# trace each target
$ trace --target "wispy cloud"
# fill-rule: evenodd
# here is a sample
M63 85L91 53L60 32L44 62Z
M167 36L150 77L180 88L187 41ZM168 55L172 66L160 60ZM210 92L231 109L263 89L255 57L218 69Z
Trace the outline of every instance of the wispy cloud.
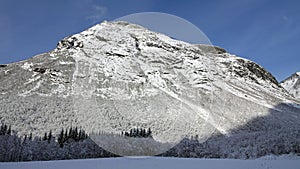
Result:
M108 9L107 11L107 7L98 5L93 5L92 8L92 14L85 19L92 21L90 22L95 23L96 23L100 21L107 13Z
M290 19L286 16L284 16L281 18L285 21L288 21Z

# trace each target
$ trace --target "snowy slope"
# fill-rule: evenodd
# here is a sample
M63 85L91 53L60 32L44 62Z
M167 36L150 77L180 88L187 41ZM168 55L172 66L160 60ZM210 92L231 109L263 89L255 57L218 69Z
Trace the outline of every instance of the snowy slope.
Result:
M35 162L29 162L7 163L0 163L0 169L10 169L14 168L23 169L38 169L42 168L49 169L81 169L85 168L92 169L108 169L106 168L115 169L165 169L169 168L176 169L213 169L211 168L234 169L248 168L255 169L281 169L285 168L294 169L299 169L300 163L299 158L290 159L285 157L276 157L271 159L249 160L208 159L204 159L164 158L124 158L102 159L76 160L55 161Z
M282 86L292 95L296 98L300 99L300 72L297 72L295 73L280 83L281 85Z
M260 66L253 62L233 55L218 47L190 44L172 39L164 35L150 31L140 26L123 22L103 22L85 31L65 38L58 43L57 48L52 51L38 55L30 59L6 65L0 66L0 121L9 124L21 134L31 132L41 135L45 132L51 130L57 133L62 127L75 126L80 126L88 132L97 132L101 131L117 133L136 127L152 128L154 139L162 143L169 143L173 146L185 136L199 136L200 141L204 141L217 133L229 136L239 133L239 128L252 133L251 125L247 127L254 119L268 117L273 114L280 116L282 120L276 117L264 122L266 126L270 125L279 130L298 130L300 114L299 103L284 90L270 73ZM266 128L258 128L259 132L265 132Z

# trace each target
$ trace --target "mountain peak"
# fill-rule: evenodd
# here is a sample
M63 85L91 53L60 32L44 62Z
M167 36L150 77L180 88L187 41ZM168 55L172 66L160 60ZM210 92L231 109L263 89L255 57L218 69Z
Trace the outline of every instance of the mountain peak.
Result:
M55 50L38 55L30 59L0 67L0 88L1 94L0 106L3 111L0 115L5 123L17 126L21 134L31 131L35 134L42 134L46 130L58 131L63 127L76 125L81 126L88 132L99 132L99 130L115 133L126 131L136 127L151 128L155 140L162 142L173 142L186 135L199 135L199 138L205 139L216 132L229 136L231 130L248 122L257 117L267 116L271 110L282 111L297 111L296 108L274 108L279 104L287 101L292 103L296 102L288 93L279 86L275 78L265 69L252 61L233 55L218 47L203 45L195 45L172 39L165 35L151 31L138 25L117 21L119 22L104 22L82 32L62 39ZM28 121L24 123L24 115ZM284 125L279 123L275 125Z
M296 98L300 99L300 72L297 72L293 74L286 79L284 80L280 83L281 85L282 86L292 95Z

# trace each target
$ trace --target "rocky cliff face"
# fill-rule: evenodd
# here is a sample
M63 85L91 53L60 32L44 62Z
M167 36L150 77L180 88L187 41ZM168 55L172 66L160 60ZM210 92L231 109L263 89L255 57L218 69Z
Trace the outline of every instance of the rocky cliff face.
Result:
M276 125L282 127L287 125L300 126L298 121L294 117L300 118L298 102L283 89L272 75L259 65L253 62L228 53L223 48L201 45L194 45L172 39L164 35L150 31L140 26L124 22L104 22L82 32L65 38L58 43L57 48L51 51L20 62L0 66L0 121L11 125L22 134L32 131L35 134L40 134L51 129L57 132L63 127L70 126L81 126L88 132L107 131L105 132L119 133L134 127L152 128L154 139L161 142L175 142L181 140L183 136L198 135L199 139L204 141L216 132L225 135L231 135L237 132L235 129L258 117L268 116L271 110L280 113L289 122L278 121Z

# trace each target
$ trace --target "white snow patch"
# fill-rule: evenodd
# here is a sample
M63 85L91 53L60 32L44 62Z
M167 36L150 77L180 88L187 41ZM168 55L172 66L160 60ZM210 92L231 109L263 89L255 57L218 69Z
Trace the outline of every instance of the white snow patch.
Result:
M4 72L5 76L10 70L5 70Z
M29 84L41 78L39 77L41 76L37 76L35 77L30 79L26 82L23 84L25 85Z
M74 64L74 62L69 62L63 61L59 61L59 64L63 65L67 65Z
M62 84L58 84L58 87L56 89L52 90L52 93L56 94L59 93L63 93L66 89L64 85Z
M62 73L60 72L54 72L54 71L50 73L50 75L55 76L62 76Z
M31 63L25 62L21 67L26 70L32 69L31 68L33 65L33 63Z
M33 92L39 89L43 81L44 80L41 80L37 82L36 86L35 86L31 89L20 94L17 95L24 97L25 97L29 95Z

